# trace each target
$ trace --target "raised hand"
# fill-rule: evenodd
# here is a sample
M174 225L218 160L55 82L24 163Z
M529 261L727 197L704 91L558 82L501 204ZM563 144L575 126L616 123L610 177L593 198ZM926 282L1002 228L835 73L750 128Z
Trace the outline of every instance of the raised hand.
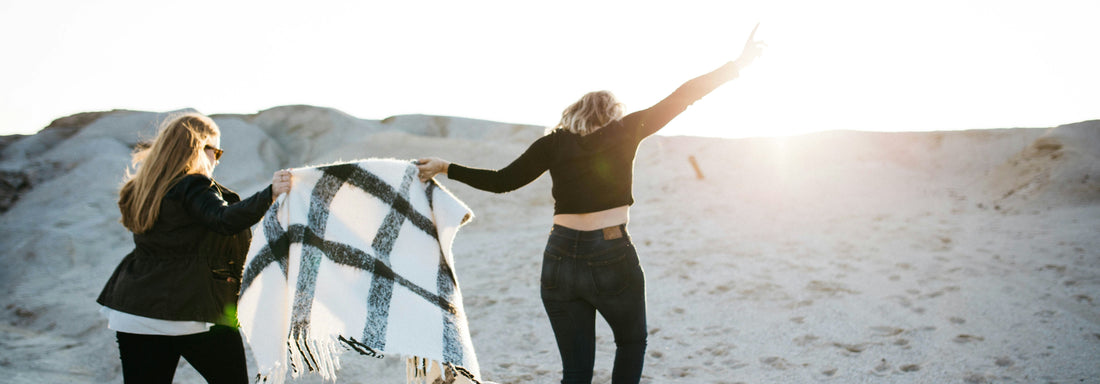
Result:
M759 23L757 23L747 40L739 57L734 62L738 69L743 69L748 66L760 56L761 56L763 50L767 45L762 41L758 40L754 40L755 33L759 26Z

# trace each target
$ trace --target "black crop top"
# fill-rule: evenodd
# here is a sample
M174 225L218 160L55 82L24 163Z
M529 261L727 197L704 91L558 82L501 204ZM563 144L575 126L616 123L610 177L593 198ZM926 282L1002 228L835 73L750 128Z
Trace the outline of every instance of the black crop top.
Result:
M737 76L737 68L730 62L715 70L688 81L671 94L650 108L629 114L587 135L583 136L559 129L535 141L528 149L509 165L499 170L477 169L452 163L447 171L448 177L482 190L498 193L511 191L529 184L549 169L552 180L552 194L555 201L554 214L574 214L595 212L633 204L632 189L633 163L640 142L660 129L689 106L722 84Z

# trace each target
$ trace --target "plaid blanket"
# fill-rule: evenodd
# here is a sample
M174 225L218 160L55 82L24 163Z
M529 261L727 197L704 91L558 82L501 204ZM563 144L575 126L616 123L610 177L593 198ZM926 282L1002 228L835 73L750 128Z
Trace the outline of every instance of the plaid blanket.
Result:
M250 345L259 368L258 380L282 383L288 371L296 378L304 371L315 371L326 379L335 380L341 352L348 351L379 358L386 352L406 356L410 381L455 383L478 382L479 368L470 337L450 248L457 230L472 218L472 211L432 179L427 183L419 182L416 165L408 161L375 159L292 170L293 190L275 203L257 228L245 263L238 312L241 330Z

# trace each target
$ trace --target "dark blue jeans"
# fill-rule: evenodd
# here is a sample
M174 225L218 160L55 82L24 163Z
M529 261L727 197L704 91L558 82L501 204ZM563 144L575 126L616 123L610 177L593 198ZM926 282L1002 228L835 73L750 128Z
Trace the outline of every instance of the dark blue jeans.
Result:
M612 382L616 384L639 383L642 371L647 339L645 281L635 248L631 241L624 225L592 231L579 231L556 225L551 231L544 255L541 278L541 297L553 329L563 364L563 384L592 383L595 349L595 312L599 312L613 331L616 347Z

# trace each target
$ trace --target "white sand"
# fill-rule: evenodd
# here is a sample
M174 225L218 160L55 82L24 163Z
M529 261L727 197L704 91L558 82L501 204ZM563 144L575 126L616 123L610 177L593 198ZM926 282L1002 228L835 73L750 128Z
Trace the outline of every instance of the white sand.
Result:
M651 138L642 145L636 164L635 203L629 228L647 273L650 337L643 383L1080 383L1100 383L1100 121L1056 128L889 134L833 132L782 139ZM132 243L118 221L115 190L138 130L150 135L149 123L163 115L114 111L67 139L46 131L4 147L0 170L31 173L37 184L0 218L0 295L0 381L18 383L121 382L116 343L93 301L104 281ZM459 233L453 250L484 378L503 383L552 383L559 379L559 357L538 295L539 266L552 211L548 175L526 188L503 196L483 192L440 178L479 215ZM403 116L382 121L360 120L334 110L292 105L248 116L218 116L227 153L216 177L245 194L260 189L276 168L358 158L439 156L474 166L502 167L542 133L540 128L434 116ZM404 383L402 359L373 360L345 354L340 382ZM614 347L610 330L600 321L595 382L609 382ZM203 383L191 367L181 361L177 383ZM687 157L695 156L706 178L697 180ZM321 382L311 375L299 382Z

